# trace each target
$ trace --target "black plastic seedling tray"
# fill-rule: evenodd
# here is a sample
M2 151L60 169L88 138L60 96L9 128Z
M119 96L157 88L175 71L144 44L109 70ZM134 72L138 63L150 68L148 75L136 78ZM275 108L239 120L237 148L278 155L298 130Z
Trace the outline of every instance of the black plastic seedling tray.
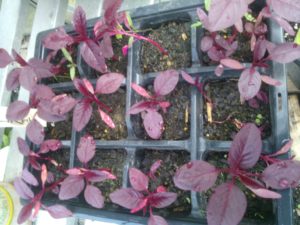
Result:
M124 139L112 141L96 140L97 149L122 149L127 152L124 166L122 187L129 187L128 176L128 168L132 167L138 159L138 151L150 149L175 151L180 150L186 151L190 156L190 160L194 160L205 159L206 152L228 152L232 141L214 141L206 139L203 132L204 121L203 98L196 88L190 88L190 134L188 139L182 140L146 140L137 138L132 125L133 117L128 114L125 115L128 136ZM269 88L269 94L272 132L271 136L264 140L263 148L265 153L274 151L280 148L283 140L289 138L287 100L286 77L285 65L276 63L272 63L267 72L282 83L281 86ZM168 3L164 3L136 9L130 13L137 28L143 28L171 21L189 20L193 23L198 20L196 13L196 7L200 6L198 1L185 0L185 2L179 1ZM118 220L134 222L146 224L147 218L141 215L130 214L129 210L108 206L101 210L95 209L88 206L82 197L72 200L63 202L78 216L89 219L112 218ZM142 74L139 66L141 42L134 42L133 48L129 50L126 83L122 84L126 92L126 111L128 111L131 105L135 103L136 94L131 90L130 84L133 82L143 85L153 81L158 73ZM239 76L239 72L228 70L218 79L214 74L215 67L209 67L202 65L201 56L198 50L198 42L203 32L202 28L191 28L191 57L192 63L191 67L182 69L194 76L200 76L200 82L206 82L211 80L231 78ZM274 220L260 222L247 220L243 220L240 224L268 224L289 225L293 225L292 214L292 190L280 191L282 198L273 202L274 216ZM189 215L185 217L180 217L176 216L167 218L170 224L206 224L206 220L200 216L200 205L203 204L200 200L198 193L191 192L190 196L191 202L191 211ZM70 168L77 164L76 154L76 150L79 139L84 132L77 133L73 129L71 140L63 140L64 148L70 148ZM283 41L282 29L270 21L269 26L271 41L278 43ZM37 41L35 56L39 58L44 58L45 51L41 44L41 39L51 31L46 31L39 34ZM66 83L54 84L48 85L55 90L67 91L73 88L72 83L68 82ZM88 74L92 71L85 66L81 67L81 59L79 56L77 61L81 78L90 75ZM92 27L96 19L88 21L88 26ZM71 26L65 26L67 32L72 32ZM51 199L46 200L50 203L58 200L49 198Z

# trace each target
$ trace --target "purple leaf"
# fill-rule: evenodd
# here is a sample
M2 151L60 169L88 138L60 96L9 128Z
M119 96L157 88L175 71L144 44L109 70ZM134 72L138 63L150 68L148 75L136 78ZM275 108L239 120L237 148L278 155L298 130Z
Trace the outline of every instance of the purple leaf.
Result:
M269 101L268 96L264 91L259 91L256 96L256 98L265 103L266 105Z
M101 77L97 80L96 87L96 93L101 94L109 94L113 93L117 91L121 85L124 79L124 77L122 74L118 73L110 73L99 76Z
M152 97L148 92L147 90L140 86L134 83L131 83L131 87L135 92L144 97L148 99L151 99Z
M102 73L104 73L107 71L107 67L105 63L105 59L101 51L101 49L95 42L91 40L86 40L81 47L81 54L87 64L96 70Z
M120 7L122 3L122 0L105 0L103 4L104 14L104 16L106 24L113 25L116 23L116 15L117 11Z
M144 173L139 170L135 168L130 168L129 171L129 175L130 183L133 188L138 191L144 191L148 189L149 179Z
M50 139L51 140L47 140L42 143L40 147L39 153L40 153L44 154L49 152L50 151L55 151L59 149L60 147L61 149L62 144L60 140Z
M258 61L262 59L265 55L267 50L267 41L259 39L258 39L255 44L253 55L255 61Z
M254 97L259 92L261 84L261 77L259 73L253 69L245 69L241 74L241 75L238 82L238 88L241 95L245 100L248 100Z
M162 163L162 160L158 160L156 161L151 165L149 174L150 174L153 178L155 174L157 170L158 170Z
M87 203L96 208L100 208L99 209L104 207L104 197L103 197L101 192L98 188L91 185L87 185L85 190L84 193L85 201L86 199Z
M239 168L246 169L252 168L256 163L261 155L262 147L261 133L260 130L253 124L249 123L245 125L241 128L241 129L235 136L230 149L229 153L228 162L231 168L235 169Z
M141 210L146 208L148 203L148 198L144 198L139 204L139 205L131 210L130 213L135 213Z
M263 82L273 86L280 86L281 84L281 82L277 80L272 78L269 76L265 75L261 75L261 79Z
M172 192L158 192L160 193L155 193L150 195L149 198L149 203L152 207L159 208L164 208L170 205L174 202L175 202L177 198L177 194Z
M217 169L212 165L204 161L197 160L194 160L184 165L178 169L174 177L173 178L175 185L179 188L185 190L192 190L198 192L206 191L207 190L212 187L215 183L219 173Z
M273 199L277 199L281 198L281 194L278 193L264 188L254 188L250 186L246 185L246 187L252 191L253 193L262 198Z
M230 58L226 58L224 60L223 58L220 62L223 66L230 67L228 68L239 70L244 69L244 66L238 61Z
M97 169L99 170L89 170L89 171L85 173L85 177L88 181L93 182L101 182L107 180L113 180L117 177L110 172L102 169Z
M290 188L290 187L294 188L299 185L300 177L300 162L298 161L294 161L289 160L285 161L280 161L273 164L269 166L263 171L262 175L262 179L266 184L269 187L280 190Z
M231 47L229 42L220 35L218 33L215 38L215 42L222 48L225 50L230 50Z
M53 218L58 219L72 216L72 212L66 208L67 207L60 205L56 204L45 208Z
M27 136L33 143L38 145L42 143L44 139L45 135L44 130L41 124L35 119L34 119L27 125L26 130L26 134Z
M198 7L197 10L197 15L199 19L202 23L204 27L207 27L208 25L208 17L205 12L202 8Z
M300 1L298 0L270 0L269 3L270 4L272 9L280 16L292 22L300 22Z
M260 105L259 105L258 101L254 98L253 98L251 99L250 99L247 101L250 107L255 108L253 109L258 109Z
M89 99L82 99L75 107L73 113L73 126L76 131L81 131L86 125L89 121L92 114L92 107L90 104Z
M73 43L73 38L66 33L64 29L57 29L59 30L50 33L43 39L43 43L44 47L50 49L55 50L59 50L62 48L64 48Z
M22 208L18 216L18 219L17 220L18 224L23 224L25 222L31 217L33 208L34 208L35 204L34 202L31 202L29 203Z
M49 109L52 114L59 116L61 116L71 111L76 104L77 103L75 99L70 96L69 96L66 94L62 94L52 98L51 101L50 107Z
M161 96L169 94L176 86L178 82L179 78L179 73L175 70L166 70L166 71L159 73L159 75L155 78L154 83L154 90L156 95Z
M212 47L212 49L211 47L207 53L210 59L216 62L218 62L223 58L225 58L225 56L223 52L218 50L217 49L216 47Z
M90 81L85 78L81 79L74 78L73 83L75 87L79 92L85 96L90 96L94 94L94 90L93 86Z
M146 224L151 225L168 225L167 221L163 218L164 217L154 215L150 215L150 218L148 219L148 223Z
M113 57L114 54L112 44L111 39L109 35L105 34L103 37L101 43L100 41L100 45L101 51L104 57L109 59Z
M224 183L216 188L209 200L207 208L207 217L208 225L236 225L240 222L243 217L246 210L247 203L246 198L243 192L236 186L232 183Z
M9 105L7 109L6 116L7 120L12 121L16 121L24 119L26 117L30 110L30 107L26 102L22 101L15 101Z
M128 209L133 209L137 207L143 200L144 196L139 192L135 190L132 188L121 188L123 189L119 189L110 194L110 198L112 202L121 206Z
M280 26L290 35L293 36L295 35L295 32L293 28L290 24L289 22L282 18L278 16L273 14L272 17L278 24Z
M111 128L115 128L115 125L113 121L110 116L103 111L99 108L98 107L98 111L102 120L105 124Z
M242 19L241 19L237 21L234 25L238 32L241 33L243 32L243 23Z
M292 62L297 59L300 58L300 45L298 45L294 43L282 43L275 46L275 47L271 49L271 52L269 49L270 56L269 54L270 59L276 62L283 63L288 63Z
M193 77L187 73L183 71L181 71L181 74L184 80L189 83L193 85L195 84L195 81Z
M148 110L143 119L143 124L148 135L153 139L159 139L161 136L163 129L164 124L162 116L156 111L152 110Z
M207 52L213 45L213 39L209 36L204 36L201 40L201 42L200 47L203 52Z
M61 200L66 200L71 199L76 197L83 191L85 183L84 180L84 178L80 176L75 176L69 175L61 184L61 189L60 187L59 198Z
M49 100L53 98L55 95L51 88L45 85L39 84L40 85L36 85L33 89L32 94L35 98L40 100L45 99Z
M77 156L80 161L81 162L85 164L91 160L94 156L95 154L96 144L92 136L88 135L84 135L86 136L80 138L80 141L77 148Z
M128 112L130 114L137 114L141 112L146 111L149 107L148 102L142 101L138 102L136 104L132 105Z
M21 68L15 68L9 72L7 76L6 82L6 86L7 90L11 91L14 90L20 86L19 79L20 74L21 72Z
M219 77L223 74L224 70L224 66L221 64L219 64L216 68L214 72L215 72L215 75Z
M28 63L30 67L34 70L34 72L37 76L38 79L46 78L54 76L53 75L52 71L51 73L52 67L53 66L49 63L43 61L43 60L33 58L31 59L30 59Z
M75 10L74 14L73 15L73 24L74 28L78 34L79 33L81 36L86 37L87 37L86 26L86 16L84 11L81 6L78 6Z
M37 82L37 75L35 73L34 69L29 66L24 66L26 67L23 67L19 76L19 79L20 85L30 92L32 92L33 89Z
M267 156L272 157L280 155L285 154L289 151L293 143L293 140L289 140L286 144L285 143L283 147L282 147L276 152Z
M210 9L208 15L208 27L207 27L211 32L215 31L219 31L224 29L233 25L241 19L247 11L248 9L248 5L246 0L212 0L210 7Z
M5 67L12 62L13 62L13 59L12 58L5 49L1 48L0 49L0 68L4 68Z
M26 61L21 57L23 56L20 56L13 48L12 50L12 55L15 61L16 61L23 67L27 65L28 65Z
M42 104L41 101L38 106L38 108L37 115L42 119L48 122L56 122L66 120L67 117L64 115L59 115L61 116L55 115L52 114L54 113L49 112L49 107L47 107L49 102L47 104L43 104L45 103L44 100Z
M30 152L30 148L29 147L25 140L19 137L18 136L17 141L18 146L20 153L21 153L25 156L28 156Z
M27 168L24 168L23 172L22 170L22 178L25 182L34 186L38 186L38 182L37 180L33 175L33 174L29 172Z
M14 186L16 191L21 198L26 199L32 199L34 196L34 194L27 184L20 178L16 178L14 181Z

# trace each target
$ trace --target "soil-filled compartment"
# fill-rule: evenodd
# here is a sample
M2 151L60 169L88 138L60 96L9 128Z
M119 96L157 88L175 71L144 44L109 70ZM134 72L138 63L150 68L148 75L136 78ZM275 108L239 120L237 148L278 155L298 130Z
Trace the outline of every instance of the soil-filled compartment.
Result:
M111 128L106 125L102 120L96 106L93 106L93 112L90 120L86 127L86 132L92 135L94 139L109 140L116 140L125 139L127 136L127 128L125 120L126 110L126 92L125 88L120 88L114 93L105 95L103 94L97 96L100 101L108 106L112 109L112 112L107 112L115 124L115 128Z
M300 225L300 187L296 187L298 188L293 189L293 213L294 225Z
M145 25L145 29L150 30L145 33L145 36L155 41L159 44L166 50L168 54L163 54L159 49L148 42L144 41L141 43L140 58L140 68L142 73L145 74L151 72L155 72L164 71L170 69L175 69L186 68L191 67L192 58L191 57L191 22L187 19L183 21L172 21L163 23L158 26L149 28L148 29Z
M173 181L173 177L179 167L186 163L190 161L190 155L187 151L181 150L163 150L145 149L141 149L137 151L136 156L135 167L141 171L146 174L148 173L152 164L158 160L162 160L161 165L155 174L156 179L150 179L149 184L149 190L153 192L158 186L162 185L166 188L168 192L173 192L177 193L177 199L174 203L167 207L162 209L154 209L154 213L158 213L160 215L164 217L173 216L181 217L188 216L191 210L191 205L190 192L181 190L176 187Z
M272 200L268 199L261 198L257 196L252 192L248 189L238 180L236 184L243 192L245 194L247 201L247 206L245 214L243 218L246 220L249 220L250 224L261 224L259 223L268 224L274 224L275 216L273 212L273 205ZM209 199L213 192L214 188L224 183L228 180L229 176L224 173L220 173L214 186L206 192L198 193L199 200L200 204L200 213L201 217L206 218L206 209ZM204 157L206 162L210 163L218 168L228 168L227 157L228 159L228 153L224 152L219 152L207 151ZM259 161L255 166L247 171L254 173L258 172L262 172L266 166L263 161Z
M191 110L190 95L190 85L183 82L179 82L176 87L169 95L165 96L164 101L167 101L171 103L171 106L167 108L167 113L165 113L161 110L158 111L162 115L164 122L164 127L162 135L160 139L173 140L179 140L188 139L190 136L190 120L191 116L190 114ZM146 132L144 127L141 113L131 116L131 120L133 127L134 132L137 137L143 139L150 139ZM153 85L148 85L144 87L151 93L153 93ZM139 95L135 94L136 100L132 105L137 102L143 100Z
M263 102L257 99L259 106L258 108L251 107L248 102L241 104L240 99L240 95L237 84L237 79L233 78L232 79L216 80L207 81L204 88L205 93L212 103L212 107L207 99L203 98L203 111L204 133L204 137L211 140L232 140L234 135L238 132L243 123L255 123L257 126L262 128L262 138L268 138L271 134L271 126L270 105ZM268 85L262 85L261 91L263 91L267 97L268 95ZM209 112L211 107L211 113Z

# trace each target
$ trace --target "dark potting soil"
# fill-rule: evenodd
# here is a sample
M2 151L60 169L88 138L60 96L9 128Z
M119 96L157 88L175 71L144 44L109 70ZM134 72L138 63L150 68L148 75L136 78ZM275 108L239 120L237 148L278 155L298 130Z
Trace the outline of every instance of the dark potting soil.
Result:
M293 189L293 211L294 225L300 225L300 187L299 187L295 189Z
M174 140L180 140L189 138L190 134L190 85L183 83L179 83L177 86L170 94L166 96L165 100L170 102L171 106L167 109L167 113L164 113L160 110L162 116L164 121L164 130L161 139ZM132 116L133 129L137 137L143 139L150 139L150 138L145 131L141 114L137 114ZM153 87L152 85L149 85L145 88L152 93ZM135 95L138 97L137 101L141 100L140 96Z
M144 41L142 43L141 50L140 67L143 74L151 72L156 72L163 71L169 69L175 69L186 68L191 66L191 53L190 28L191 22L169 22L163 24L159 27L150 31L147 37L157 42L168 52L167 56L162 54L157 48L148 42Z
M71 112L67 114L67 118L66 120L53 123L47 123L47 128L46 126L44 130L45 134L45 139L52 139L65 140L69 140L71 139L72 131L72 112Z
M118 39L114 37L112 37L112 43L114 54L114 56L110 59L106 59L106 64L108 68L108 71L118 73L124 74L122 75L127 76L127 72L128 56L124 56L122 52L122 47L126 45L128 45L128 40L130 39L126 36L123 36L122 39ZM91 78L97 78L101 76L103 74L99 72L93 69L92 68Z
M207 95L213 102L212 117L213 123L208 123L207 106L204 99L204 107L203 111L204 119L204 137L211 140L232 140L234 135L239 131L239 126L235 125L240 122L245 123L250 122L254 123L258 126L263 126L262 138L266 138L270 136L271 132L271 124L270 111L269 104L259 102L260 106L258 109L253 108L249 106L247 102L243 104L240 103L240 94L238 90L237 84L237 80L233 79L218 81L209 82L204 88ZM267 94L268 92L267 86L263 86L263 89ZM257 122L257 117L262 117L259 124ZM229 120L225 121L229 116L231 116Z
M96 153L93 159L89 164L90 168L92 169L96 169L105 168L110 169L113 174L118 178L114 180L108 180L101 182L99 182L95 183L95 187L96 186L101 190L102 194L105 198L105 202L111 202L109 198L109 194L111 193L122 186L122 182L125 160L126 162L126 151L121 149L96 149Z
M285 32L284 33L284 37L286 42L294 42L295 36L292 36ZM292 26L294 31L295 31L296 34L299 28L299 23L291 22L289 22L291 26Z
M61 64L60 67L60 72L56 75L52 77L42 79L42 82L48 84L58 83L65 82L70 82L72 81L70 77L70 68L68 67L70 63L65 58L61 50L58 50L56 54L52 56L49 62L53 65L55 66ZM77 64L78 44L74 45L72 45L67 47L68 52L70 53L72 57L73 63ZM75 77L79 77L79 73L77 68L76 66L75 73ZM52 54L55 52L54 51L48 53L48 54Z
M115 128L111 128L106 125L102 120L98 112L97 107L94 107L92 116L89 122L86 127L86 132L92 135L95 139L116 140L123 139L127 137L127 129L125 119L126 95L126 91L121 88L116 92L108 95L98 95L98 99L102 102L108 106L112 108L113 112L107 114L111 117L115 124Z
M190 157L188 152L181 150L172 151L158 150L146 150L139 150L137 153L137 160L135 163L135 167L139 169L146 174L148 173L152 164L158 160L162 160L162 164L155 174L156 178L155 180L150 180L149 185L149 191L155 191L158 186L162 185L167 188L167 191L177 193L178 196L176 201L168 207L156 211L161 215L165 217L169 215L184 216L189 215L191 210L191 206L190 191L184 191L174 186L173 177L177 169L184 164L190 161Z
M270 224L275 224L272 222L274 219L273 208L272 204L272 200L262 198L258 197L252 192L239 182L236 185L241 189L246 196L247 202L247 208L245 214L243 218L256 221L266 222L270 221ZM227 181L228 175L222 172L218 177L216 183L214 187L205 192L201 193L198 195L200 199L203 204L201 204L201 212L200 210L201 217L206 218L206 209L209 199L213 192L213 189ZM229 153L219 152L208 152L205 157L205 161L209 162L210 164L214 165L218 168L228 168L227 159ZM259 161L253 168L248 171L250 172L262 172L266 166L263 161Z

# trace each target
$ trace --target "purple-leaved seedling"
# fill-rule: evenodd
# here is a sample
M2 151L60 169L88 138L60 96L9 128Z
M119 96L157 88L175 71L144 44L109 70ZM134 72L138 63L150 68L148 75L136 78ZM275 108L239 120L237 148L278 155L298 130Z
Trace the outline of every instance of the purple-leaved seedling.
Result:
M129 113L131 114L135 114L142 113L143 123L144 127L148 135L153 139L158 139L161 137L164 127L164 123L163 118L159 112L159 108L165 113L167 112L167 108L171 105L169 101L164 101L164 96L167 95L174 90L178 82L179 78L179 73L174 70L169 70L162 72L155 78L154 83L154 95L149 94L147 90L140 86L134 83L131 84L132 89L138 94L148 100L143 100L138 102L131 106Z
M152 179L156 179L155 174L162 162L161 160L157 160L151 167L147 176L141 171L135 168L129 168L129 177L132 188L125 188L119 189L110 194L110 198L112 202L130 210L131 213L135 213L143 209L144 216L146 214L147 208L149 208L150 216L148 220L148 225L157 225L159 224L164 225L168 224L166 220L162 217L153 214L152 208L164 208L170 205L177 200L177 194L172 192L168 192L164 186L158 186L154 192L149 191L149 183Z

